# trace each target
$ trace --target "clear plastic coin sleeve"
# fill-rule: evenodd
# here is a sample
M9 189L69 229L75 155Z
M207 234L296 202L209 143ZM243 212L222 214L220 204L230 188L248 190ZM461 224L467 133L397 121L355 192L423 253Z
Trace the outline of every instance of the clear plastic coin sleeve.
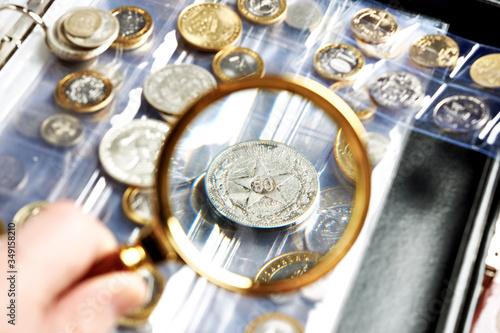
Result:
M307 332L330 332L334 329L368 243L392 180L405 139L410 131L417 131L496 157L500 124L499 118L500 94L498 88L486 88L471 78L470 69L475 61L485 55L500 53L498 49L448 34L446 24L429 18L385 7L373 1L296 0L288 2L288 7L302 1L322 12L318 20L301 29L285 19L271 25L260 25L242 18L242 35L236 45L253 50L263 59L266 75L298 74L330 87L357 112L368 134L365 141L372 166L372 191L369 211L362 230L353 246L335 269L318 281L295 292L268 296L250 296L224 290L196 274L189 266L171 261L158 266L166 278L165 290L147 324L134 327L120 327L117 332L244 332L252 320L264 314L277 312L296 318ZM149 104L143 96L144 82L152 74L171 64L191 64L200 66L213 74L212 61L216 52L200 51L184 41L177 30L177 17L190 1L148 0L137 3L114 0L77 2L55 1L43 18L49 27L72 6L88 6L108 10L127 5L139 6L153 17L154 31L143 46L130 50L110 48L95 60L81 64L60 62L45 46L43 29L36 28L0 73L0 219L7 223L11 221L18 210L30 202L66 198L74 199L110 227L121 243L133 243L141 227L128 219L122 208L122 197L128 187L110 178L99 163L98 149L101 138L110 128L122 126L135 119L149 118L164 121L163 115ZM54 92L59 81L69 73L89 68L108 77L114 85L114 98L110 105L94 113L78 113L63 110L55 101ZM349 80L337 81L326 78L315 71L313 59L317 49L329 43L347 44L359 49L364 57L364 67ZM409 49L415 40L430 34L447 35L458 44L458 58L452 67L422 67L410 57ZM389 12L397 20L398 30L384 43L361 42L351 31L351 17L364 8L376 8ZM56 147L42 139L39 128L49 116L68 112L83 123L83 138L72 147ZM274 113L268 121L272 125L265 136L286 141L288 136L304 136L319 148L311 153L324 154L318 140L322 133L314 130L294 130L294 120ZM411 86L391 86L396 78L383 79L392 73L401 73L403 82L411 82ZM203 172L209 165L199 165L194 157L184 162ZM336 173L340 170L325 170L323 165L314 165L320 174ZM235 1L221 1L226 5L238 12ZM206 133L214 141L217 134L223 141L225 133ZM294 244L294 249L307 250L307 244ZM196 205L192 195L184 205ZM330 188L321 188L322 192L335 191L333 183ZM309 120L310 124L320 122L320 118ZM300 118L304 109L294 116ZM468 113L459 114L465 108Z

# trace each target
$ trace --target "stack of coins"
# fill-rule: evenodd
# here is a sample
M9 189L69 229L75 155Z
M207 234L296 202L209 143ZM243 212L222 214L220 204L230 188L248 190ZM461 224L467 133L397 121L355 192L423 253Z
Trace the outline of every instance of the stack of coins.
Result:
M148 12L141 8L132 6L125 6L116 8L111 11L111 14L117 18L119 22L119 31L118 36L112 46L126 50L135 49L145 44L149 37L152 35L154 24L151 16Z

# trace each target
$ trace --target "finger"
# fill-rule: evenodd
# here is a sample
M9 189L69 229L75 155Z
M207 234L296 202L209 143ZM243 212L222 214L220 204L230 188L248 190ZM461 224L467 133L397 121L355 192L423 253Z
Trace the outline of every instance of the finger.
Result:
M116 249L117 245L115 238L105 225L94 217L83 213L79 207L75 207L74 202L70 201L63 201L47 205L34 219L28 221L18 232L17 243L18 269L20 276L35 277L40 288L36 288L29 296L31 302L39 300L47 304L61 292L80 279L96 260L106 254ZM27 280L21 278L20 283Z
M133 309L145 303L146 294L146 286L142 277L136 273L126 272L109 274L86 280L70 289L67 293L63 294L61 299L55 304L49 308L48 318L53 327L57 328L54 332L65 332L92 333L109 332L116 324L119 317L128 313Z

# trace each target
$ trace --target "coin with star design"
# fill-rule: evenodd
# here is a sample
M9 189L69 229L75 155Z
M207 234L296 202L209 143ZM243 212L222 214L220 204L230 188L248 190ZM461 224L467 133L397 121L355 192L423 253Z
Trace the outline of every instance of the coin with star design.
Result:
M205 184L208 199L217 212L228 219L236 223L247 227L264 228L276 228L292 226L302 222L313 212L319 196L319 181L315 168L307 158L293 148L277 142L263 140L242 142L226 149L215 158L208 169Z

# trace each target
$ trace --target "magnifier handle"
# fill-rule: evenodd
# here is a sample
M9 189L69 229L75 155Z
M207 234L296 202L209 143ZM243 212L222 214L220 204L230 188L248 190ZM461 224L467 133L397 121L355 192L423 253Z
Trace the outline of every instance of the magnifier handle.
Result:
M89 270L83 279L85 279L111 272L120 271L133 270L146 261L146 254L144 250L141 246L137 245L138 246L126 247L124 246L115 251L108 254L95 263Z

